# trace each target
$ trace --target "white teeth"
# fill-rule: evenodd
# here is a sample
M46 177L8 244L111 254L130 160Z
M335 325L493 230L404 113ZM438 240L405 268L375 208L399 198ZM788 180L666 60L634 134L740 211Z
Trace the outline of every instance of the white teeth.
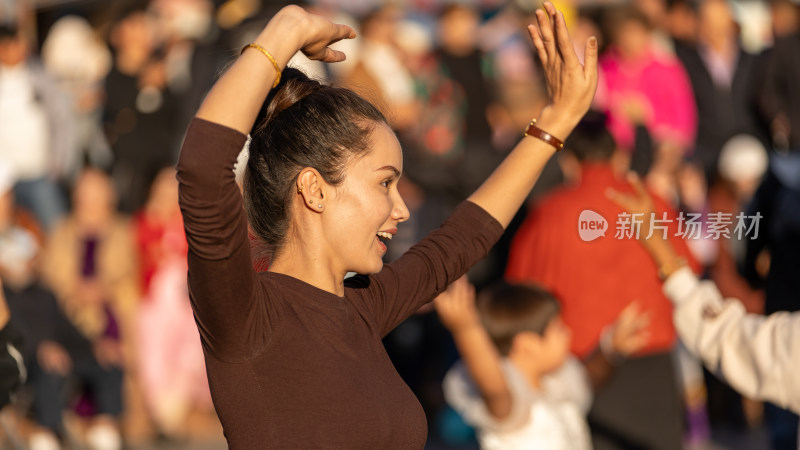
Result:
M392 234L385 232L377 232L376 234L380 237L390 240L392 239Z

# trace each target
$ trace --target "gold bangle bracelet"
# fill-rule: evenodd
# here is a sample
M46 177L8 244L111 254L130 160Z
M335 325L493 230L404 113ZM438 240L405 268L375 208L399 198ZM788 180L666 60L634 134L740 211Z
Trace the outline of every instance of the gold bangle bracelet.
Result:
M279 84L281 77L281 70L277 62L271 54L265 49L257 43L249 43L242 48L240 54L243 54L246 49L250 48L254 48L260 52L264 55L270 60L274 67L276 71L276 77L272 86L273 89Z

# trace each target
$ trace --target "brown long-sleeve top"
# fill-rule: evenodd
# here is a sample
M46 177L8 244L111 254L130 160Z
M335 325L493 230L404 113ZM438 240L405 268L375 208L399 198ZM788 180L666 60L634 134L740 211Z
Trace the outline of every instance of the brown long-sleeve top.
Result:
M425 446L426 420L420 404L393 367L380 339L484 256L503 231L501 225L485 211L472 203L464 202L445 224L377 274L346 279L343 298L286 275L269 272L258 274L253 269L242 200L231 169L247 137L233 129L195 118L188 130L178 164L180 200L189 246L189 284L191 301L203 346L212 397L231 449L282 448L413 449Z

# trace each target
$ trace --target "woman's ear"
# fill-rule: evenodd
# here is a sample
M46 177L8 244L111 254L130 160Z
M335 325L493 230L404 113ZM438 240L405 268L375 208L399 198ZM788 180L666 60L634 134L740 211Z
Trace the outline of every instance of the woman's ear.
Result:
M297 194L301 196L306 207L317 212L322 212L325 206L325 196L324 191L327 190L328 185L316 169L308 167L301 170L296 181L296 186Z

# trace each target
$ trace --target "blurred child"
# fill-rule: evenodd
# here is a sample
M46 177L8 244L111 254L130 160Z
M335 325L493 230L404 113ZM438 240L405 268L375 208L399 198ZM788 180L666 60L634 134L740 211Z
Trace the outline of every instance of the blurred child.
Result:
M442 322L452 333L463 361L450 370L444 380L445 399L468 423L477 428L481 447L485 449L590 449L591 445L586 416L592 401L592 391L610 376L613 366L641 348L647 341L648 316L640 313L635 302L622 311L616 323L605 330L600 346L582 364L569 353L571 333L562 321L557 300L547 290L534 286L499 283L481 293L476 304L474 289L463 277L436 299L435 304Z

